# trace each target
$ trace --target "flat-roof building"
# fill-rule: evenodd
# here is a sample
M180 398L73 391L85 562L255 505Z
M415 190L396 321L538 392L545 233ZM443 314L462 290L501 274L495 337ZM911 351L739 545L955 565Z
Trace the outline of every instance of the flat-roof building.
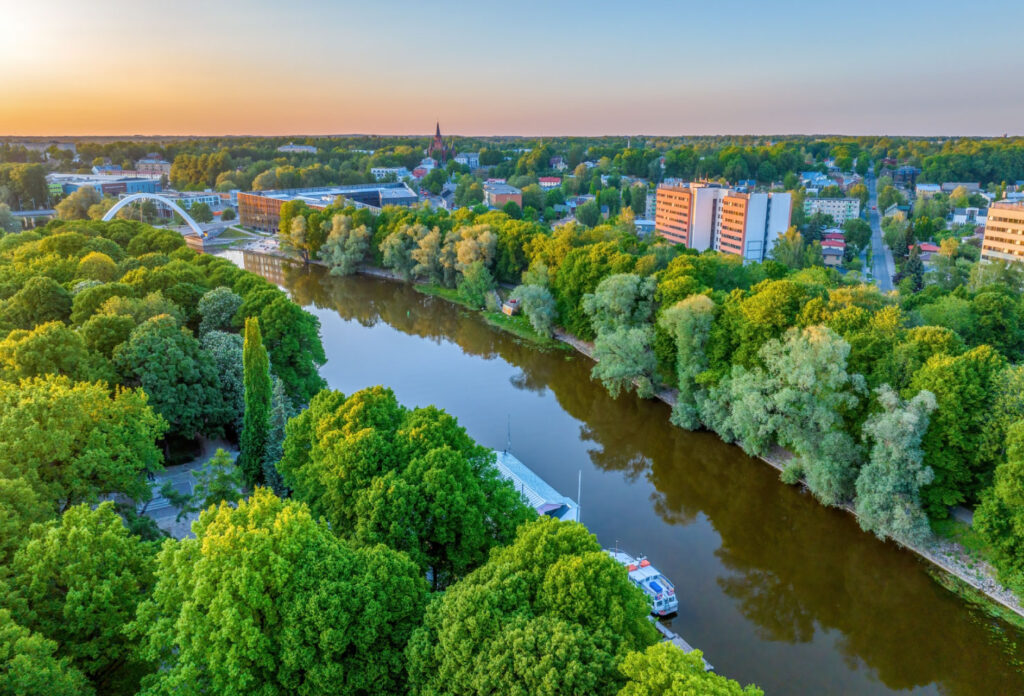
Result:
M88 186L105 196L118 196L122 194L145 193L158 193L161 189L159 176L132 176L97 174L48 174L47 179L51 192L55 192L58 186L60 190L60 195L67 195L83 187Z
M522 205L522 197L521 190L506 183L496 182L487 182L483 185L485 200L485 204L494 208L501 208L509 202L514 202L521 207Z
M998 201L989 207L982 243L981 259L990 261L997 259L1019 263L1024 261L1024 201Z
M295 189L239 192L237 198L239 221L243 226L270 232L277 231L280 221L280 208L286 201L301 200L312 209L323 210L340 197L357 207L365 207L378 210L388 205L407 206L419 201L418 195L403 183L377 183L373 184Z
M830 215L838 226L846 221L860 216L860 199L856 198L806 198L804 202L804 214L809 215L820 213Z

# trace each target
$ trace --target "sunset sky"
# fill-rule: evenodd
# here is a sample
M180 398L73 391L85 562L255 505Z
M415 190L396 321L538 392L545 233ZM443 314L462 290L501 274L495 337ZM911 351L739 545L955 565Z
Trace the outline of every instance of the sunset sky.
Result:
M0 0L0 135L426 133L438 119L446 132L468 135L803 133L1000 135L1024 132L1023 52L1020 39L1024 5L1014 2L983 12L969 2L868 0L860 2L675 2L519 1L513 3L379 0L197 1L158 3L141 0Z

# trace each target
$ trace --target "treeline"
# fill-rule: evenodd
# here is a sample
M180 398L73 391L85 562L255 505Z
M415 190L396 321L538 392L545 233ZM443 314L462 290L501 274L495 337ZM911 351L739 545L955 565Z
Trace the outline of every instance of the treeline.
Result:
M690 429L709 428L754 454L773 454L777 445L793 453L783 479L804 482L825 505L853 505L863 527L881 536L915 544L932 538L929 521L944 519L953 504L980 505L976 527L993 549L1005 583L1024 592L1024 507L1019 504L1024 485L1009 473L1021 465L1010 435L1024 416L1024 373L1017 364L1024 353L1024 310L1020 272L1005 264L965 264L952 257L938 260L923 291L883 295L874 286L858 284L820 266L795 271L775 261L744 265L738 257L710 252L701 254L655 241L640 241L616 223L585 230L569 225L553 230L496 212L387 209L378 216L352 209L331 208L321 212L298 209L282 220L282 241L328 263L334 273L350 273L366 262L392 269L400 276L454 289L471 305L497 309L494 291L500 284L512 285L534 330L547 335L556 325L595 344L595 374L614 394L635 389L644 397L670 386L678 391L672 422Z

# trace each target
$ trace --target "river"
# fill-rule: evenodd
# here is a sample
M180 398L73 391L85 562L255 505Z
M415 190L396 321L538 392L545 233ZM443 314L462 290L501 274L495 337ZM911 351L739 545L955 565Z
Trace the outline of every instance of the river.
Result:
M860 530L851 515L822 506L800 489L781 484L777 471L708 433L690 433L669 424L669 406L629 394L613 400L589 375L592 361L575 353L540 349L490 326L479 316L402 284L364 276L333 278L319 268L301 269L268 257L234 251L224 255L286 288L294 299L319 318L328 361L321 371L331 387L347 394L376 384L387 385L407 407L434 404L453 414L477 441L492 448L504 448L510 431L512 452L558 490L574 498L582 471L582 520L603 544L646 556L676 584L681 608L670 626L701 651L721 675L762 686L767 694L941 694L986 696L1024 694L1024 635L969 605L931 579L925 562Z

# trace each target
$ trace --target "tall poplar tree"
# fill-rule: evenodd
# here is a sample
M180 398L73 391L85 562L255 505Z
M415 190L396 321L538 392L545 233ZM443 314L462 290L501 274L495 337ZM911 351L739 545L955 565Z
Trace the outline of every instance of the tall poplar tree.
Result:
M269 433L269 422L272 394L268 355L262 341L258 317L246 318L243 351L243 373L245 408L239 460L239 465L243 472L247 484L253 486L263 481L263 464L265 459Z

